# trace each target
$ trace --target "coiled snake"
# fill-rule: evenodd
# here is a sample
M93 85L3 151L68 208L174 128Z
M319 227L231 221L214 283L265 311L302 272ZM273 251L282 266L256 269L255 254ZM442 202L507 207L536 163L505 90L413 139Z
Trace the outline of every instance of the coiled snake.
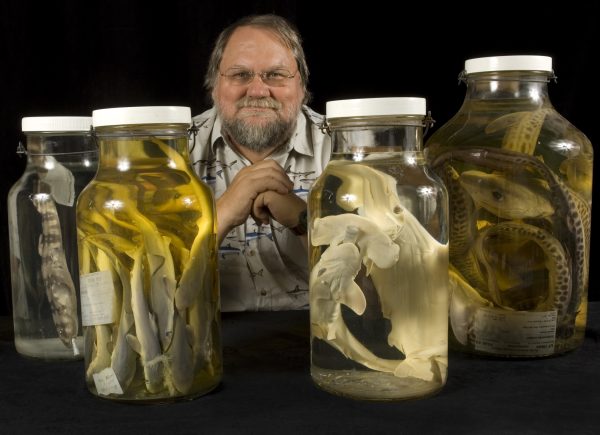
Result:
M481 148L455 149L437 156L432 163L434 170L443 177L449 191L453 211L451 215L450 260L467 281L479 290L480 294L500 307L536 311L558 310L557 335L568 337L573 333L576 314L588 283L588 271L590 236L590 209L586 201L573 191L538 158L507 149ZM491 196L501 201L511 194L509 180L517 179L524 174L540 176L546 191L547 199L542 198L543 203L548 202L554 206L554 212L547 211L533 218L550 220L551 231L544 230L544 221L537 226L525 222L532 217L510 209L511 216L493 216L493 208L484 206L468 194L467 182L462 180L451 164L472 165L488 170L496 176L505 176L505 183L498 183L506 190L491 192ZM543 267L548 271L546 297L525 297L527 306L506 306L505 298L497 286L502 279L517 290L523 284L518 276L506 274L515 267L502 270L501 264L492 251L499 247L513 244L512 252L527 243L537 245L537 250L543 252L544 262ZM498 223L481 228L478 235L477 220L474 204L485 209ZM479 171L464 171L465 177L481 174L482 181L487 174ZM532 189L530 200L539 200ZM541 210L545 207L535 206L528 209ZM490 188L484 183L480 183L479 188ZM504 201L501 206L505 206L510 201Z

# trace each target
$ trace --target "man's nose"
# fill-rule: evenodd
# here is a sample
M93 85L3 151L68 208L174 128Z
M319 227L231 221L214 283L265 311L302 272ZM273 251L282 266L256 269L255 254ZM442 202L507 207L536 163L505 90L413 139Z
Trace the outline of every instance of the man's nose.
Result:
M261 97L270 96L270 90L269 86L264 83L261 76L257 73L252 79L248 85L247 91L247 95L251 96Z

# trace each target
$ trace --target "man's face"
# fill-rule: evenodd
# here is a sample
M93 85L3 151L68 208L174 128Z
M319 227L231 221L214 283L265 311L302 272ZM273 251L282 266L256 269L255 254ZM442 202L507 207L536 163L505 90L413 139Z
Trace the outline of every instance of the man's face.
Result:
M241 72L257 73L248 84L241 84L232 78L219 75L212 94L213 100L222 119L224 132L229 134L237 144L259 152L277 147L289 139L295 128L297 116L304 98L304 91L293 54L272 32L261 28L248 26L236 29L225 48L220 66L220 73L228 75ZM295 77L284 79L278 86L266 85L258 73L287 71Z

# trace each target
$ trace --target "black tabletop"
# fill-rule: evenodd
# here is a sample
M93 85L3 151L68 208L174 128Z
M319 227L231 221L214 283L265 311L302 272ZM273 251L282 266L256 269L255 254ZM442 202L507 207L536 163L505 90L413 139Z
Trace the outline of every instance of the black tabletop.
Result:
M448 382L439 394L425 399L395 402L364 402L336 396L320 390L312 383L309 372L309 328L307 311L225 313L222 318L224 373L222 384L211 393L191 401L157 405L131 405L97 398L89 393L83 383L83 362L44 362L23 357L16 352L9 336L0 337L0 434L37 433L64 434L212 434L233 433L386 434L600 434L600 302L590 303L585 341L581 348L562 356L536 360L514 360L484 359L450 352Z

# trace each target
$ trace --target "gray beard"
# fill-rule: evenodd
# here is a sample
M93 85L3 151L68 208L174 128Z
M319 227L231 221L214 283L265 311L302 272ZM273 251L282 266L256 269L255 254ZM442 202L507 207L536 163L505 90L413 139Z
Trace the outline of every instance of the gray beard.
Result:
M261 152L275 147L279 147L290 139L296 126L296 118L289 121L283 121L279 119L274 120L265 125L249 125L242 119L222 119L222 131L231 137L237 143L255 152Z
M217 110L222 120L222 131L238 144L247 148L255 152L262 152L266 150L277 148L290 139L296 127L297 120L297 116L291 117L290 121L285 121L278 118L269 122L268 124L259 126L246 123L246 119L231 118L225 119L217 103ZM239 109L243 107L255 107L270 108L277 111L281 110L282 104L270 97L260 98L254 98L246 96L236 103L236 107Z

